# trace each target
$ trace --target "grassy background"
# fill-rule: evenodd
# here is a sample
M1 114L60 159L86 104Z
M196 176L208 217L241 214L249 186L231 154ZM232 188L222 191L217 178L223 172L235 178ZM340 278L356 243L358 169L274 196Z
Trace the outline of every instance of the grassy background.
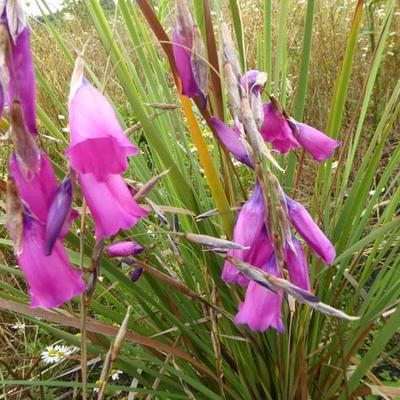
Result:
M148 276L132 288L125 278L130 269L125 265L121 270L106 260L104 280L97 289L91 316L110 325L120 322L127 304L137 306L130 329L148 337L177 326L179 330L161 336L163 342L172 346L177 343L189 354L217 374L222 368L226 384L243 398L267 398L267 391L274 398L300 398L302 385L307 382L311 397L345 395L359 386L363 377L376 384L375 378L387 382L399 382L396 302L400 293L396 270L399 266L398 188L399 120L397 116L400 51L399 29L400 13L397 3L393 11L375 82L369 95L358 141L351 142L356 150L352 161L347 153L338 184L331 193L329 183L335 170L330 162L321 168L306 156L296 190L297 196L316 215L321 214L326 230L338 248L339 261L332 273L311 257L311 267L315 289L324 301L362 317L360 324L336 323L302 308L290 321L291 330L279 339L274 332L254 336L222 318L216 333L212 322L190 330L181 323L204 318L215 321L213 314ZM214 204L183 113L162 51L139 11L123 2L119 11L105 5L103 13L113 40L125 60L118 62L116 50L110 45L95 2L71 2L66 10L51 19L30 20L38 81L40 143L50 154L55 163L65 168L63 156L67 140L67 97L73 59L87 41L86 61L91 70L90 79L103 89L114 104L125 128L142 119L134 102L136 92L146 116L156 112L147 103L162 102L179 105L177 110L165 112L152 123L152 130L145 128L134 133L133 140L140 145L143 155L133 162L126 178L144 182L156 171L162 171L168 154L176 162L188 185L198 196L194 201L182 195L171 180L161 183L151 199L161 204L179 206L197 212L213 208ZM333 116L335 90L346 49L356 1L317 1L314 8L311 52L305 100L304 121L335 136L339 133L330 128L332 119L339 118L341 139L353 126L363 97L363 88L373 62L385 16L386 1L365 2L360 26L356 34L353 66L348 74L348 91L340 92L335 101L345 99L342 110ZM125 235L132 235L144 244L155 245L156 251L145 252L145 259L162 271L180 279L186 286L212 300L214 284L218 289L218 304L232 314L241 292L229 289L218 280L220 261L187 243L180 243L183 260L177 259L163 233L166 228L153 216ZM54 382L61 373L75 369L75 359L48 370L36 360L44 347L60 338L72 343L77 329L67 329L27 318L25 330L14 330L11 325L22 316L12 313L1 313L1 379L45 379ZM272 87L291 113L297 112L307 2L284 1L274 3L271 15ZM196 398L235 397L222 390L218 379L210 383L189 364L175 358L169 368L163 355L131 343L127 347L118 367L128 372L119 383L129 385L135 375L146 389L151 389L156 377L161 377L160 389L170 393L162 398L179 398L193 392ZM245 59L249 69L266 65L264 10L268 2L240 1ZM7 234L2 228L2 297L26 303L25 285L14 269L15 262L7 244ZM217 235L223 234L219 219L197 225L189 218L179 216L183 229L204 231ZM156 13L169 34L174 20L172 1L158 1ZM220 167L219 150L204 122L199 118L200 130L219 171ZM109 343L108 336L90 333L92 357L103 354ZM1 141L1 175L6 176L9 145ZM46 398L71 394L72 390L43 388ZM241 167L238 171L245 190L251 188L251 175ZM39 389L27 389L16 398L41 398ZM77 261L77 237L70 236L68 245ZM295 172L281 182L290 191ZM228 2L221 11L229 21L231 9ZM236 203L242 199L238 185L234 179ZM79 372L73 370L63 379L76 380ZM98 379L99 367L95 365L90 382ZM70 315L76 315L77 305L65 308ZM307 365L308 379L298 373ZM343 360L339 354L348 352L350 360ZM215 348L215 338L219 338L222 348ZM87 257L93 242L89 236ZM341 369L346 361L347 378ZM260 347L266 353L255 355Z

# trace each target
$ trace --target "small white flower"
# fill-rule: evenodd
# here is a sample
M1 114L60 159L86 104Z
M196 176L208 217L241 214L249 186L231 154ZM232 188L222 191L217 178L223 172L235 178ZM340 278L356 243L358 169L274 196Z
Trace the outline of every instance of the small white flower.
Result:
M26 326L24 322L23 324L22 322L18 320L16 323L11 326L11 328L15 330L22 331L24 330Z
M60 130L65 133L69 133L70 132L70 128L69 127L65 127Z
M58 114L58 119L61 120L65 120L65 116L61 114L59 116Z
M113 370L111 370L111 374L110 378L114 381L118 380L120 375L124 372L120 370L111 369Z
M332 169L336 169L338 166L338 161L334 161L331 166Z
M62 361L68 356L78 350L75 346L71 347L70 347L63 345L52 345L46 347L46 350L41 353L41 357L43 361L47 364L57 363Z
M41 355L42 360L47 364L50 364L57 363L61 360L58 354L58 352L55 346L47 346L45 351L42 352Z

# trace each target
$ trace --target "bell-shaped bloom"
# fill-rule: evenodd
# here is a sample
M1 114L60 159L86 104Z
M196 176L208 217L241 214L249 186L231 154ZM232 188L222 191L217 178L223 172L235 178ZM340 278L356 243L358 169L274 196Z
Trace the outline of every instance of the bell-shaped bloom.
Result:
M10 54L7 60L9 71L8 100L10 104L16 97L21 105L25 125L28 131L33 135L37 135L36 118L35 91L35 77L34 66L30 42L30 35L29 28L25 27L17 37L15 43L11 40L11 45Z
M120 241L122 242L117 242L112 244L107 247L107 254L111 257L123 257L134 256L139 254L143 252L144 248L134 241Z
M117 174L109 175L102 181L98 181L93 174L79 174L79 179L83 195L87 203L96 226L95 233L97 240L103 239L113 235L122 229L128 229L135 225L139 218L147 216L148 212L143 209L134 201L130 192L126 184L121 176Z
M55 243L60 236L64 237L68 230L69 224L69 218L71 214L71 210L73 193L71 178L67 176L60 184L53 197L50 207L48 211L46 227L45 254L49 255L51 252Z
M334 150L340 145L339 141L333 139L316 129L303 123L300 123L291 119L290 118L289 123L292 129L293 134L302 147L318 162L320 162L332 157Z
M290 221L299 234L302 236L305 241L318 256L320 256L325 263L330 264L334 261L336 254L335 248L317 225L304 207L299 203L286 196L285 197L288 213Z
M248 258L251 253L252 248L260 236L262 231L265 226L264 219L264 202L261 190L258 184L257 184L250 198L243 206L240 211L234 228L233 237L233 242L234 242L250 248L247 250L229 250L228 255L235 257L243 261L248 261ZM221 278L226 282L231 283L239 283L241 275L237 268L228 261L225 261ZM246 278L243 282L249 282Z
M105 180L109 174L119 174L128 169L127 155L137 155L139 149L132 144L121 128L113 108L106 98L81 75L71 85L71 93L69 103L69 116L71 140L70 145L66 153L74 170L82 174L92 174L99 180Z
M177 71L181 81L182 89L182 94L188 97L194 97L198 96L202 107L205 108L208 88L208 67L205 61L206 54L199 30L194 24L189 8L185 0L180 0L176 2L176 25L172 33L173 53Z
M235 324L246 324L253 330L262 332L271 327L282 333L285 329L282 320L282 314L281 307L283 294L281 289L276 294L255 282L251 281L247 288L244 302L239 305L239 311L235 317ZM274 253L262 269L269 274L280 277Z
M27 280L29 285L29 292L31 296L31 308L42 307L46 308L57 307L64 303L81 294L86 289L79 270L73 268L70 264L64 248L60 240L56 241L52 254L49 256L45 256L45 229L43 225L32 217L24 215L23 242L23 246L22 253L17 257L19 265Z
M263 138L272 144L273 149L285 154L291 149L295 149L301 146L294 136L287 120L283 113L283 111L277 102L271 102L263 104L264 116L264 121L260 131Z
M247 165L252 168L254 168L254 164L251 158L251 149L244 138L241 135L239 130L236 126L230 129L224 122L213 116L209 121L221 141L226 147L234 156L237 160Z
M293 235L291 239L293 248L286 243L285 250L285 258L289 275L290 281L295 285L309 292L311 289L307 260L305 256L304 251L300 243Z

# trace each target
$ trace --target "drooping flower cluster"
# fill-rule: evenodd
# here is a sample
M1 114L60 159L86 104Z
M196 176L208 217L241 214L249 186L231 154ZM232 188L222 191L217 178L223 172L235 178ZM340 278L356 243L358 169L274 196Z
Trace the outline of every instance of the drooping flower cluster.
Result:
M102 239L117 233L121 229L131 228L139 218L148 214L133 199L129 190L120 174L128 168L127 156L137 154L138 150L123 133L112 107L101 93L91 86L83 77L83 64L79 58L72 82L69 108L71 132L71 145L67 152L71 165L71 173L58 185L52 165L47 156L36 144L35 76L29 39L29 30L19 0L9 0L1 3L2 19L0 25L0 110L2 114L4 103L8 106L12 140L14 147L9 164L9 178L7 184L7 224L20 267L28 282L32 307L57 307L83 292L85 287L81 272L72 267L62 242L78 212L71 209L76 170L82 191L95 222L97 239Z
M268 154L263 148L262 139L271 144L273 149L284 154L290 149L302 147L318 162L324 161L332 155L339 142L332 139L321 132L288 116L273 96L269 103L262 103L261 95L264 89L267 77L265 73L253 70L241 75L236 53L227 26L221 24L222 56L226 82L231 109L234 119L234 124L232 128L214 116L208 121L222 143L229 149L236 159L254 170L256 161L253 152L257 151L259 155ZM302 245L290 228L289 223L318 256L327 264L332 263L335 257L335 249L302 205L285 195L280 187L276 193L279 198L280 210L283 214L280 229L283 234L282 254L289 279L293 284L306 291L311 291L307 260ZM238 215L234 229L233 241L246 247L247 249L228 250L228 255L247 263L277 277L283 277L284 270L279 263L275 240L269 231L268 219L273 218L267 211L266 198L257 182L251 197L243 206ZM228 283L237 284L247 287L245 298L235 318L236 324L247 323L252 330L262 331L272 327L280 332L284 331L281 308L283 293L281 289L275 293L244 276L230 260L226 260L222 272L222 279ZM178 72L187 71L184 60L176 57ZM183 87L191 83L187 73L180 73Z
M51 240L52 253L46 246L46 229L50 208L57 191L57 180L51 164L46 155L37 145L34 138L36 134L36 123L34 70L29 38L29 29L25 21L20 2L16 1L3 1L2 20L0 25L2 45L0 50L1 70L1 93L6 94L5 103L9 108L9 117L11 124L11 137L14 147L9 164L10 177L7 184L7 224L14 246L18 262L28 282L32 307L56 307L82 292L85 286L80 272L71 266L62 243L62 238L67 231L67 227L58 231ZM69 212L67 226L74 216Z

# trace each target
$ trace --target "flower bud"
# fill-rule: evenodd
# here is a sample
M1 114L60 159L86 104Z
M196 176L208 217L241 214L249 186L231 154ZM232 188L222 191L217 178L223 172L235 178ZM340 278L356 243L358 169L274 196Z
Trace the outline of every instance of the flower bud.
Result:
M114 243L107 247L107 254L111 257L123 257L134 256L140 254L145 249L137 243L133 241L122 241L120 242Z
M48 212L46 227L45 246L45 254L50 255L52 251L53 247L69 217L71 212L72 199L73 195L71 177L66 177L60 184L54 196Z
M130 276L131 281L134 283L140 278L143 272L143 268L142 267L138 267L133 271L132 272Z

